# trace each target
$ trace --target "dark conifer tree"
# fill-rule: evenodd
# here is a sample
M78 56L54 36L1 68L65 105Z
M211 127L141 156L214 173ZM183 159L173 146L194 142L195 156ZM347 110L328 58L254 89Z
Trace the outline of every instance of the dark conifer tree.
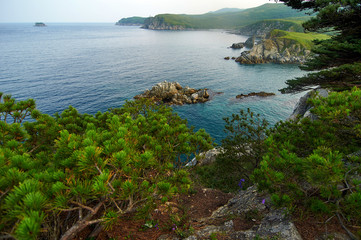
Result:
M350 89L354 86L361 86L361 80L361 0L325 0L321 1L317 0L279 0L294 9L306 10L310 13L316 13L316 15L302 25L306 31L319 32L323 32L333 35L330 39L316 42L316 46L313 50L314 58L310 60L301 68L308 71L321 70L317 72L308 74L302 77L287 81L288 87L281 90L284 93L302 91L307 89L311 86L317 86L330 87L336 90L341 90Z

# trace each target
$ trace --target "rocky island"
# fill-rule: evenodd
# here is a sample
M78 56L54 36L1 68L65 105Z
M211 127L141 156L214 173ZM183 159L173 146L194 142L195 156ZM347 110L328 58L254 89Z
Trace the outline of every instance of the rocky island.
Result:
M36 27L47 27L45 26L47 25L42 22L37 22L33 25Z
M150 99L155 102L162 102L169 105L178 105L189 104L202 103L206 102L210 100L211 95L206 88L202 89L197 89L191 88L187 86L183 87L177 82L170 82L164 81L153 86L151 90L147 90L140 94L135 96L134 98L137 99L145 98Z

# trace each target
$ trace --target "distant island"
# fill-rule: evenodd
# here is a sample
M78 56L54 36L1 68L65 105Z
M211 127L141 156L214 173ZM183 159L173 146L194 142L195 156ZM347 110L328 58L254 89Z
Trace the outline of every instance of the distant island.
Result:
M37 22L33 25L36 27L47 27L45 26L47 25L42 22Z

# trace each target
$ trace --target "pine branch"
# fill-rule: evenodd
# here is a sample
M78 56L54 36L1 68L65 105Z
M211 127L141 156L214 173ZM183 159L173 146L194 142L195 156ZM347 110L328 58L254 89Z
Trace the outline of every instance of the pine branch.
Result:
M94 209L81 220L77 221L77 223L73 225L70 229L66 231L64 235L62 236L60 240L68 240L72 239L75 235L81 231L86 227L90 225L104 221L104 219L100 219L92 220L90 221L91 218L100 210L104 203L104 199L103 201L99 202Z

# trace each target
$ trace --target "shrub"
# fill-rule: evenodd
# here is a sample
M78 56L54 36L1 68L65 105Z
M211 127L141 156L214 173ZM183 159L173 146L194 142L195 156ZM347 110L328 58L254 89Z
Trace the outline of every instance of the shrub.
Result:
M195 132L176 114L168 107L155 105L144 101L128 102L122 109L114 109L110 112L98 113L94 116L86 114L81 114L71 107L54 118L46 114L42 114L31 105L31 109L22 102L17 102L10 97L0 104L2 120L0 124L0 216L0 235L9 235L21 239L51 238L56 239L69 239L87 226L100 223L109 228L116 218L143 205L154 206L149 203L155 199L165 199L179 192L188 191L191 183L187 173L176 168L182 164L178 159L183 155L187 157L212 148L211 138L202 130ZM33 121L23 122L26 116L32 115ZM20 112L30 110L24 115L13 113ZM14 123L9 123L9 117L14 117ZM13 107L9 107L9 101Z

